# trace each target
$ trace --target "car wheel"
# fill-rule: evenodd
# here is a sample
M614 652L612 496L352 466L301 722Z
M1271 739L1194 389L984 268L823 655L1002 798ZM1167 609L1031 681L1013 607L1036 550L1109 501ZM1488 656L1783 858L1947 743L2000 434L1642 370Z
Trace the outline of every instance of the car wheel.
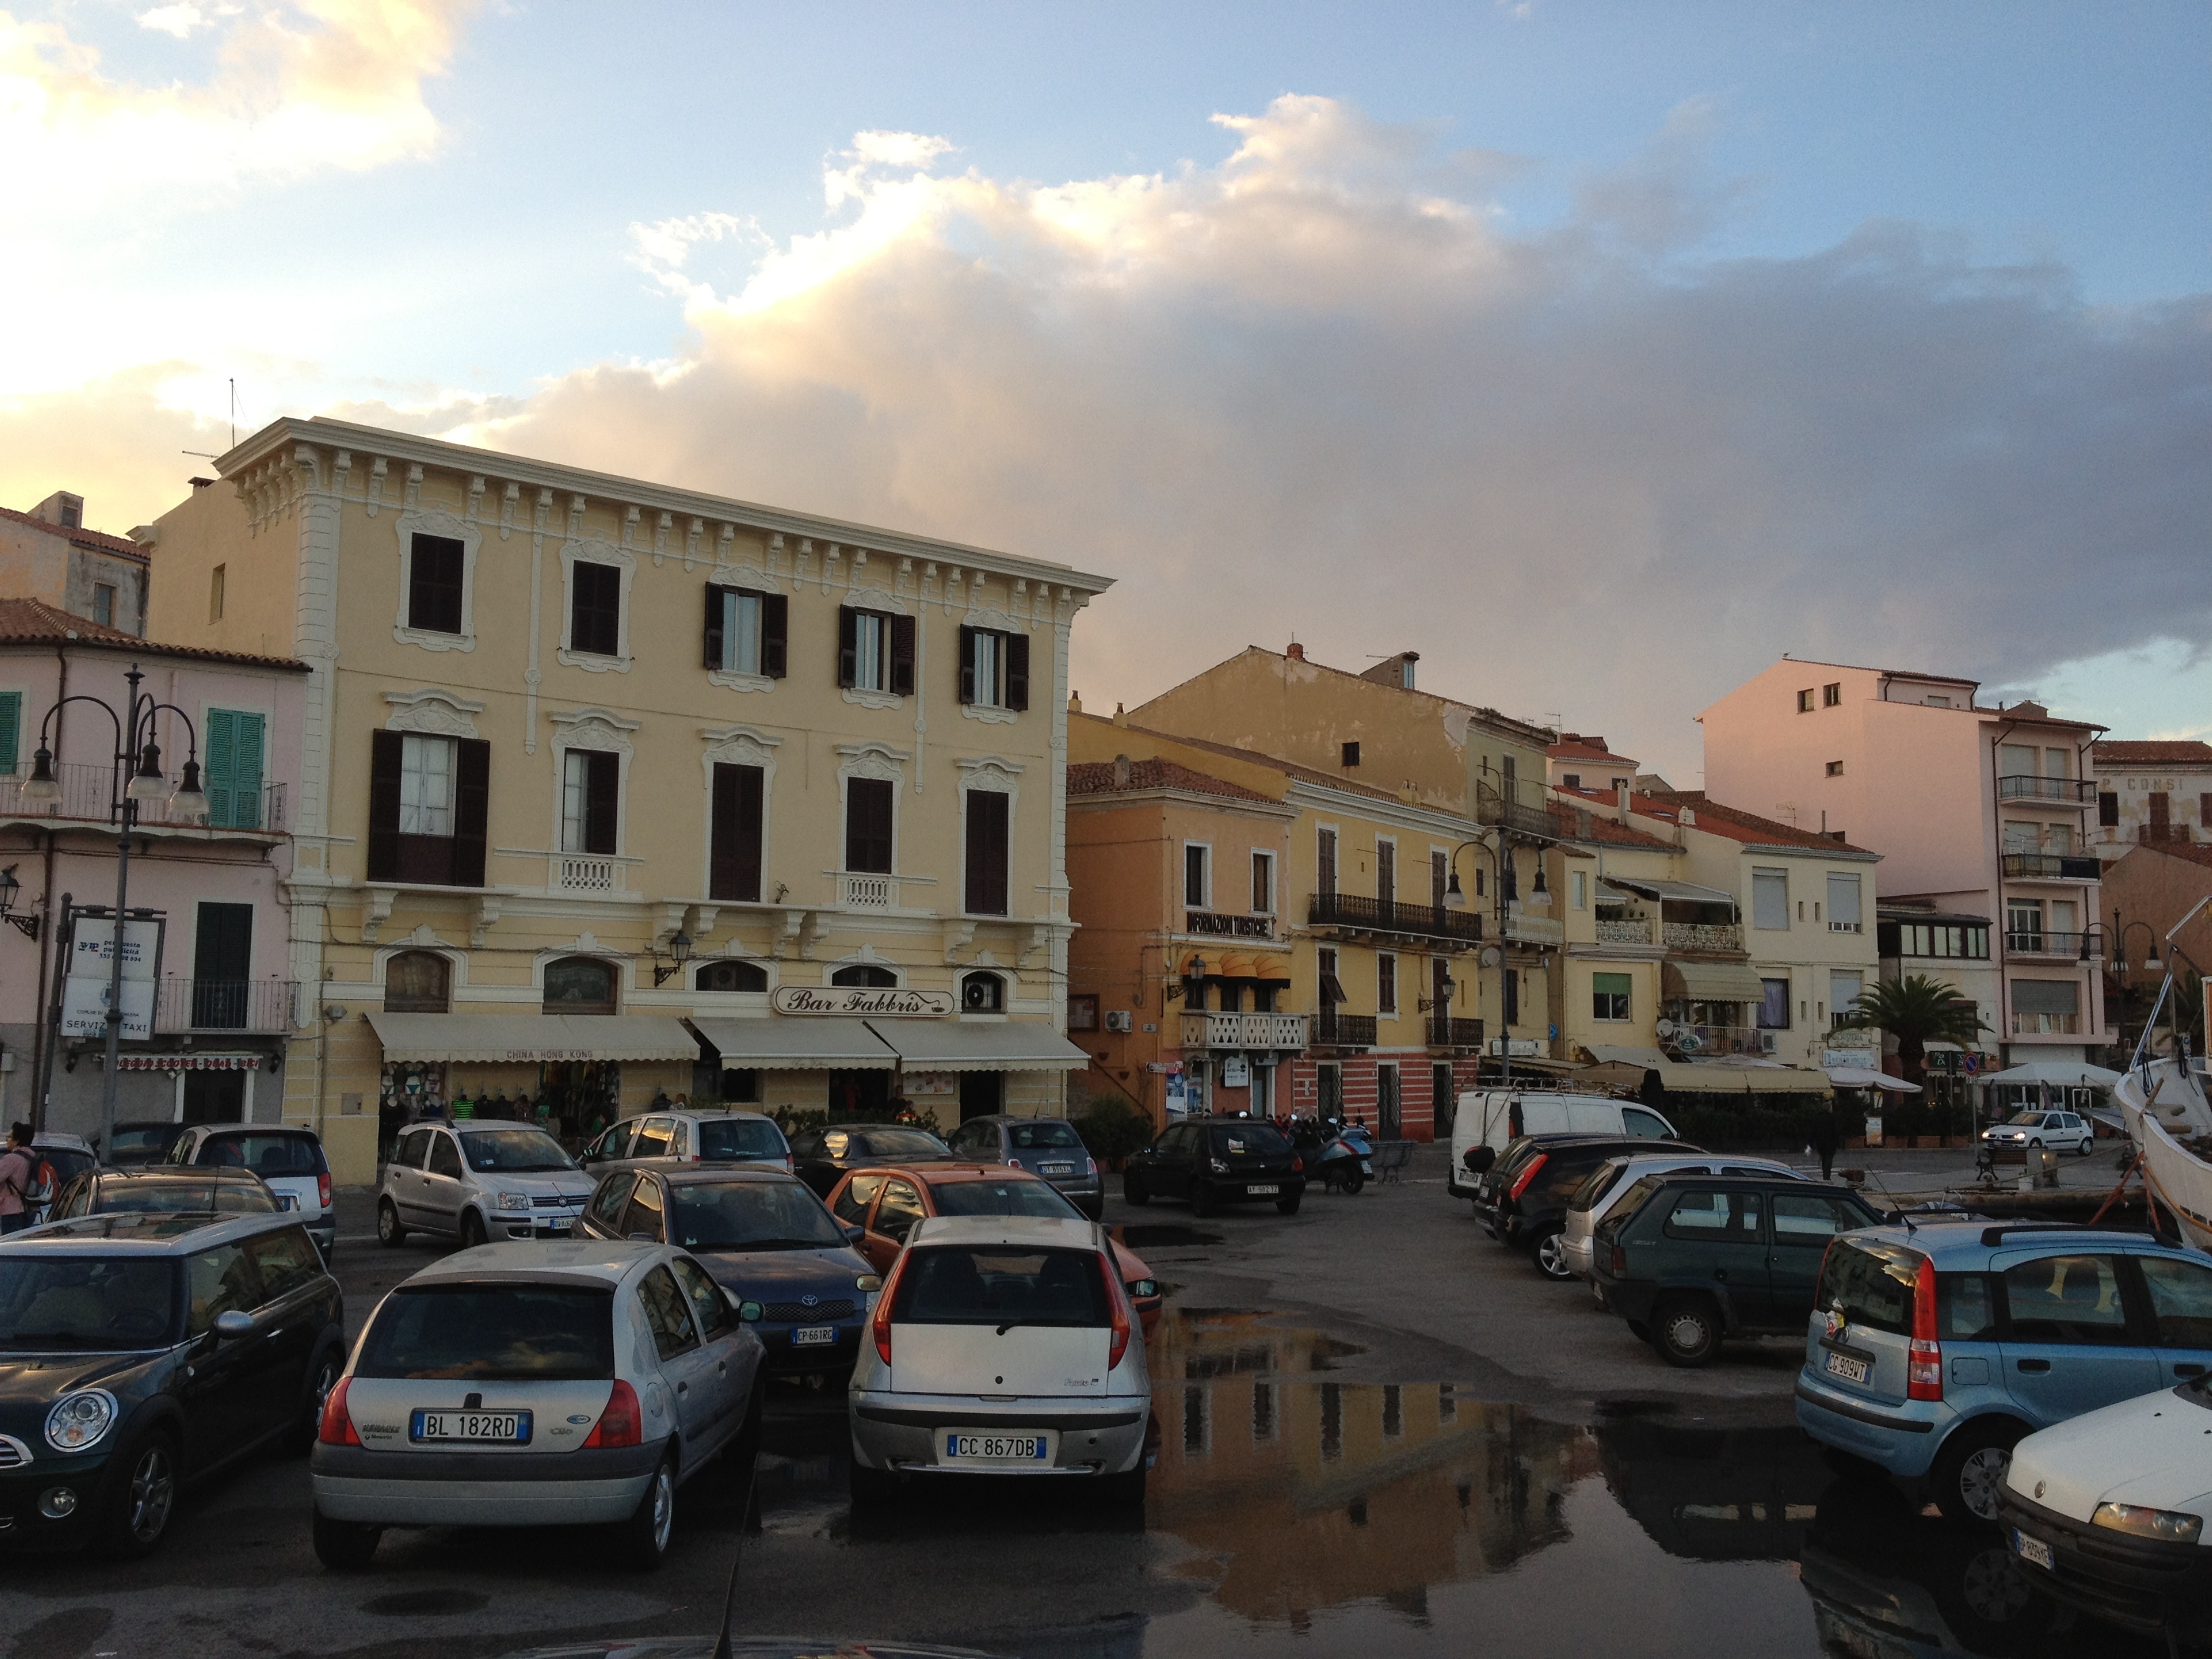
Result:
M325 1568L334 1571L355 1571L368 1566L380 1540L381 1528L374 1525L331 1520L318 1510L313 1516L313 1546L317 1557Z
M2077 1156L2086 1158L2091 1155L2094 1150L2094 1134L2082 1136L2077 1144L2075 1151Z
M472 1209L464 1212L460 1221L459 1236L461 1246L465 1249L478 1247L487 1243L487 1234L484 1224L479 1214Z
M2044 1144L2041 1139L2030 1139L2027 1145L2031 1149L2041 1149Z
M1535 1239L1531 1250L1531 1258L1537 1269L1547 1278L1556 1281L1571 1280L1576 1276L1566 1252L1562 1229L1546 1230Z
M1285 1196L1278 1200L1276 1205L1279 1213L1287 1216L1297 1214L1300 1207L1303 1192Z
M1702 1297L1680 1297L1662 1304L1654 1313L1652 1341L1662 1358L1676 1367L1698 1368L1710 1364L1717 1353L1723 1332L1718 1310L1710 1299Z
M305 1454L316 1442L325 1404L343 1367L343 1350L331 1347L320 1352L309 1366L305 1380L304 1408L286 1441L287 1449L295 1455Z
M1931 1474L1935 1499L1944 1516L1955 1522L1991 1523L1996 1519L1998 1497L2003 1489L2013 1449L2027 1431L2014 1423L2002 1420L1967 1425L1954 1433L1936 1458Z
M389 1198L380 1200L377 1214L377 1232L380 1243L386 1247L397 1247L403 1244L408 1235L407 1230L399 1220L395 1206Z
M1133 1206L1144 1206L1149 1203L1151 1196L1147 1184L1141 1176L1133 1172L1127 1172L1124 1176L1124 1198L1126 1202Z
M140 1438L118 1462L125 1474L116 1489L107 1519L108 1546L112 1554L125 1558L143 1556L155 1548L164 1537L174 1508L178 1488L176 1448L167 1436L156 1431Z
M665 1557L672 1534L675 1508L676 1474L672 1459L665 1459L656 1468L635 1514L623 1527L622 1553L633 1568L649 1571L659 1567Z

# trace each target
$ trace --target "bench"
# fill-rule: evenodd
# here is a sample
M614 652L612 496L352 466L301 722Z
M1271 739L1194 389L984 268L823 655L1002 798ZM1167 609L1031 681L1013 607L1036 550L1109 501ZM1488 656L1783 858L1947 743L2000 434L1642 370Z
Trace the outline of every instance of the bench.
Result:
M1416 1143L1410 1140L1384 1140L1376 1145L1371 1160L1375 1176L1379 1182L1401 1183L1403 1171L1408 1164Z

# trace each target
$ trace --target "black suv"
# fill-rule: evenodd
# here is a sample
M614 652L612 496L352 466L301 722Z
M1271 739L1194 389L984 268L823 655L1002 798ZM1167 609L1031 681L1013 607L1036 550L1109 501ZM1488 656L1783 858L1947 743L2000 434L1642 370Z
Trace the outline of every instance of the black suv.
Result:
M1305 1183L1303 1161L1287 1138L1272 1125L1243 1119L1225 1118L1172 1123L1148 1146L1127 1158L1123 1176L1125 1200L1140 1206L1154 1196L1188 1198L1194 1215L1203 1216L1222 1203L1256 1200L1273 1201L1282 1214L1295 1214L1299 1207Z
M1570 1199L1605 1162L1621 1156L1693 1155L1702 1149L1678 1140L1606 1135L1565 1134L1530 1137L1511 1143L1479 1185L1474 1208L1500 1243L1527 1250L1538 1268L1548 1277L1563 1280L1576 1277L1561 1245Z
M64 1220L0 1241L0 1546L79 1547L96 1540L125 1556L151 1551L167 1530L179 1489L280 1439L302 1450L313 1441L321 1403L344 1364L342 1293L301 1221L278 1214L122 1213Z

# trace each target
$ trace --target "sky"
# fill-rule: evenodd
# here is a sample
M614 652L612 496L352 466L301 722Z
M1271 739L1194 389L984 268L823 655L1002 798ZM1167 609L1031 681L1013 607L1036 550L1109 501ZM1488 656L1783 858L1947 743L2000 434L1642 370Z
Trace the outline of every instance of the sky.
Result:
M1137 702L1249 642L1354 669L1411 647L1426 688L1607 738L1685 785L1700 773L1697 711L1782 653L1962 674L2134 736L2211 736L2212 9L2199 4L568 4L534 0L21 0L0 14L1 505L76 489L94 526L123 531L163 511L239 426L320 412L1059 561L1117 579L1078 623L1072 677L1090 708Z

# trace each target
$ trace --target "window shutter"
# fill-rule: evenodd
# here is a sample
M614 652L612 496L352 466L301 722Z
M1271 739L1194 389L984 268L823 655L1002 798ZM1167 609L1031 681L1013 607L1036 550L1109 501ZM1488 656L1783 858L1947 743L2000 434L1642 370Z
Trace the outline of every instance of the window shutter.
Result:
M848 781L846 869L854 872L890 873L892 866L892 784L886 781L854 778Z
M399 878L399 820L404 733L380 730L372 733L372 770L369 795L369 818L367 858L367 878L372 881L394 881Z
M2212 793L2200 793L2200 824L2206 828L2212 828ZM4 744L0 744L0 758L4 758L9 750Z
M710 897L725 901L758 902L762 884L763 771L757 767L718 763L714 768L713 823L710 851Z
M206 720L206 746L202 787L208 799L208 820L213 825L233 827L233 771L236 746L234 726L238 717L229 710L210 710Z
M842 688L854 688L857 683L857 612L850 606L840 606L839 612L838 684Z
M1322 829L1317 834L1317 884L1320 894L1324 896L1334 896L1337 890L1337 835L1334 830Z
M968 794L966 835L966 908L969 914L1002 915L1008 912L1008 796L994 791L973 790Z
M2098 796L2098 823L2102 827L2118 826L2119 821L2118 797L2116 792L2100 792ZM2207 823L2212 824L2212 817L2208 817Z
M761 672L764 677L779 679L787 677L787 595L774 594L762 596Z
M963 625L958 629L958 702L963 705L972 705L975 701L975 640L977 629Z
M608 751L589 751L586 765L585 851L597 855L614 855L617 851L617 812L620 756Z
M915 690L915 662L916 652L916 624L915 617L894 616L890 620L890 690L894 696L911 696Z
M1006 706L1012 710L1025 711L1029 706L1030 639L1026 634L1013 634L1006 637L1007 660L1006 670Z
M724 613L726 588L709 583L705 587L705 620L702 658L704 668L719 671L723 665L725 655Z
M234 746L231 772L232 787L232 816L226 821L234 828L256 829L262 827L261 800L264 716L258 713L234 713L232 716L234 726Z
M482 887L485 881L488 811L489 742L483 739L458 739L453 846L451 881L457 886ZM396 828L397 768L395 757L393 795Z
M18 768L20 754L22 700L21 693L0 694L0 775L12 775Z

